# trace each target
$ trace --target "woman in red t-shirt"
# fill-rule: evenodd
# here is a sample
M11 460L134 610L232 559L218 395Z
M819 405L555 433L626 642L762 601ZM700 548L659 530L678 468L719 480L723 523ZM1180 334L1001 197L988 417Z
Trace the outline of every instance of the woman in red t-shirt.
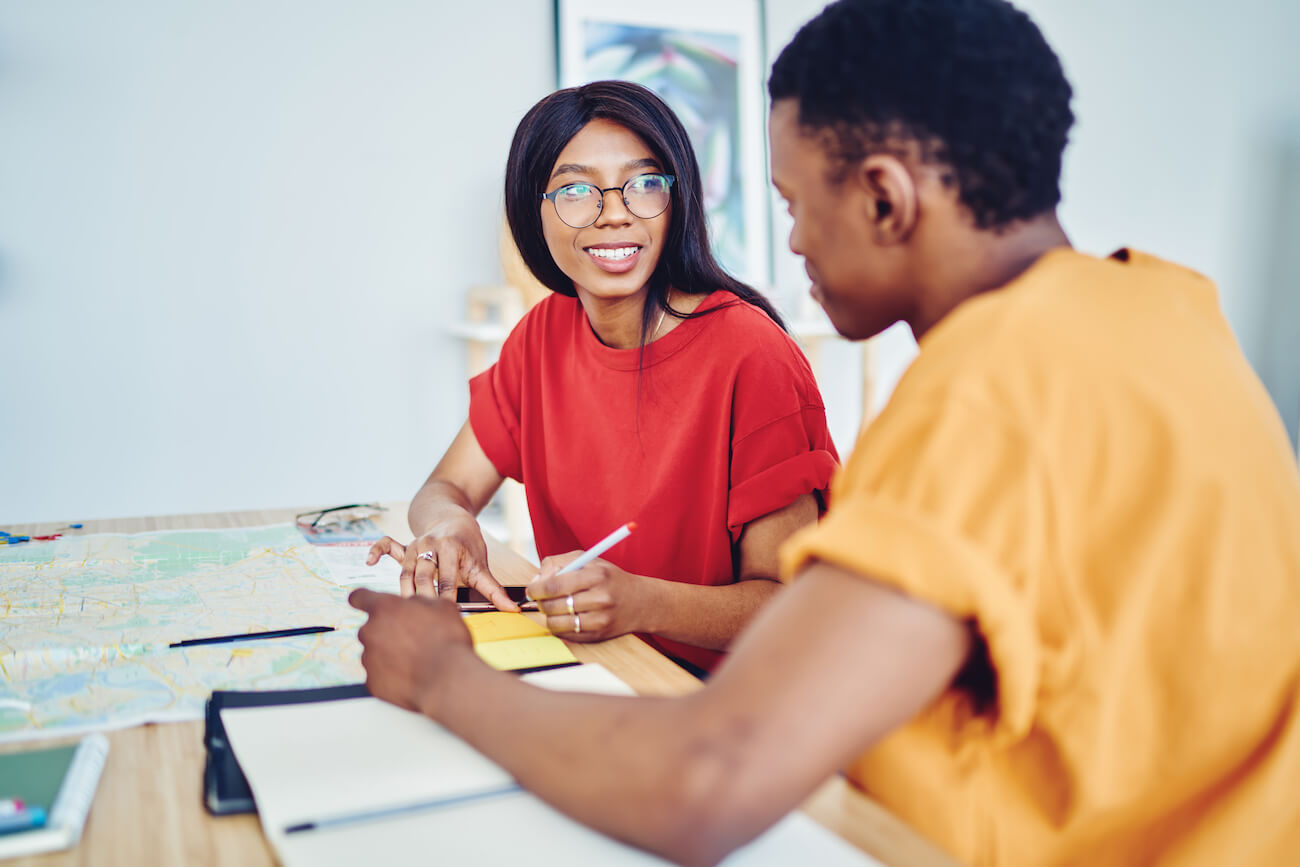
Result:
M487 568L486 546L475 517L507 476L524 484L542 569L529 588L555 633L584 642L637 632L678 660L707 671L761 604L777 590L777 547L790 533L818 518L837 459L812 371L766 298L724 272L710 253L697 162L683 127L666 104L643 86L611 80L555 92L538 103L521 121L511 146L505 185L507 219L525 264L554 293L528 312L508 337L496 365L472 380L469 419L414 499L408 516L416 541L405 547L387 537L371 548L371 562L386 554L402 560L402 594L437 595L463 583L479 590L503 610L517 610ZM595 562L562 576L557 570L620 524L635 520L638 530Z

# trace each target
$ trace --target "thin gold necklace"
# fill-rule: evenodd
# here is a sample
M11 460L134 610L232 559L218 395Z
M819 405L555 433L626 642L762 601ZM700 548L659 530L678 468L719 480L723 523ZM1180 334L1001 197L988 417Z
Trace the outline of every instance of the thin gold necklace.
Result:
M650 341L656 339L663 324L667 311L668 304L671 297L671 289L666 298L665 297L664 307L658 320L656 327L651 336Z

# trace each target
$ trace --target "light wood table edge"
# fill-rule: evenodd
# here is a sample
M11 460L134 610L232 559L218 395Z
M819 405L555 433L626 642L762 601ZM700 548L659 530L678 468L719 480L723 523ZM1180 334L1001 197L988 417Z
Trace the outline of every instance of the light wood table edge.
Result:
M5 860L2 864L17 867L48 867L70 865L196 864L247 867L277 863L254 815L212 817L202 808L203 722L191 721L139 726L107 732L110 743L109 756L82 839L76 847L64 851ZM814 820L890 867L954 867L958 862L837 775L825 782L800 808ZM702 687L699 681L633 635L595 644L566 642L581 662L602 664L641 695L676 696ZM80 533L135 532L268 525L287 521L312 507L88 520ZM501 583L523 585L535 574L535 567L503 543L488 536L489 566ZM376 524L402 543L411 537L405 525L406 503L384 502L386 512ZM78 520L11 525L11 533L49 533ZM75 742L76 737L0 745L0 752ZM152 834L126 835L121 830L140 826L139 813L148 815Z

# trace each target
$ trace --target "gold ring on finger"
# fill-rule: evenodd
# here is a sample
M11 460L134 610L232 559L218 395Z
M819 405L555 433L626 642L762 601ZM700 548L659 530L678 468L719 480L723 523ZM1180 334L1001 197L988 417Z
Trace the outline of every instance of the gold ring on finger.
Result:
M418 554L417 559L432 561L435 559L435 554L431 551L426 551Z
M580 616L576 613L573 614L574 620L574 633L577 634L581 633L581 629Z
M574 600L572 595L568 595L566 598L567 611L571 616L575 616L575 611Z

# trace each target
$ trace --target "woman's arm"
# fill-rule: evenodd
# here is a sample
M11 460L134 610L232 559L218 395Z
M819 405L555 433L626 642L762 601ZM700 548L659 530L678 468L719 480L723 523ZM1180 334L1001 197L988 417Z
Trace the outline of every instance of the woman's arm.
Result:
M470 423L466 421L442 458L412 500L408 512L408 521L413 533L418 537L448 521L459 521L466 517L474 518L488 502L504 480L480 446Z
M380 556L387 554L403 562L400 583L402 595L433 596L452 593L457 585L471 586L490 599L500 610L517 611L518 607L507 596L488 568L486 545L476 517L502 483L503 478L483 451L467 420L433 471L413 498L408 513L408 521L416 540L406 547L387 537L371 548L369 562L377 562Z
M818 506L813 494L805 494L781 509L750 522L743 528L739 543L739 573L737 582L718 586L701 586L628 573L601 559L566 576L555 573L577 554L546 558L540 578L530 585L529 592L548 616L548 628L568 639L598 641L631 632L646 632L699 647L724 651L757 611L781 587L777 581L778 547L793 532L817 520ZM569 596L573 601L574 613L569 612Z
M750 621L759 608L782 588L778 580L778 547L794 532L818 519L818 504L813 494L804 494L783 508L756 519L743 527L739 542L739 573L736 583L716 586L702 586L669 581L655 581L651 586L652 598L647 608L645 625L637 629L696 646L723 651Z

